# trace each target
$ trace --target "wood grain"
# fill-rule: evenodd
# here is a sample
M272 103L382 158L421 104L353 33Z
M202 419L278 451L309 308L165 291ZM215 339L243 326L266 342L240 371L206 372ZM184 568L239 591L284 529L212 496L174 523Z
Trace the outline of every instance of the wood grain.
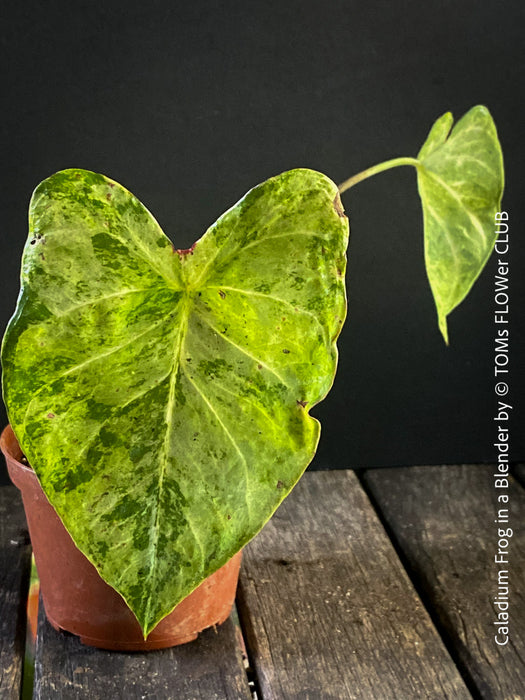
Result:
M523 527L523 516L525 512L525 490L511 478L509 482L508 524L495 523L498 506L494 497L503 490L494 488L493 466L463 466L395 468L367 471L365 479L387 523L446 635L458 662L469 676L480 697L489 699L512 700L525 697L525 531ZM506 591L498 587L498 573L501 569L509 571L508 597L510 618L509 643L499 646L495 641L499 609L494 602L496 597L503 599ZM513 534L509 541L509 565L495 564L498 547L498 528L512 527Z
M19 492L14 486L1 486L0 491L0 697L4 700L9 700L20 697L25 643L26 617L26 602L29 584L31 553L23 508Z
M239 614L244 627L261 697L265 700L317 700L417 698L467 698L471 697L416 594L363 490L352 472L308 472L267 525L245 550L239 593Z
M204 631L196 641L170 649L146 652L123 653L100 650L82 645L75 636L55 631L46 621L41 604L36 654L34 700L61 699L111 700L121 698L128 700L169 700L249 700L251 696L241 657L241 647L235 627L231 619L218 628Z

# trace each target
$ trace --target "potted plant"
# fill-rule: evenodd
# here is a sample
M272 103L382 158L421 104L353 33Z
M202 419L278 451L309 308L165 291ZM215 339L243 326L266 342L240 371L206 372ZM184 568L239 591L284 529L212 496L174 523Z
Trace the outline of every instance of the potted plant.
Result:
M190 594L237 555L233 568L235 577L240 549L260 530L303 473L316 451L321 427L308 411L326 396L334 379L337 360L336 342L346 314L345 273L348 226L339 195L364 178L398 165L415 166L423 210L426 266L443 338L448 342L446 317L465 297L490 256L496 237L494 221L503 191L503 162L495 127L487 108L477 105L454 125L450 112L437 119L417 158L396 158L356 175L338 188L326 175L306 169L290 170L255 187L221 217L190 250L176 250L147 209L123 187L102 175L78 169L61 171L40 183L30 203L29 237L23 253L20 297L2 344L4 398L13 432L52 506L54 516L107 585L141 632L128 648L137 647Z

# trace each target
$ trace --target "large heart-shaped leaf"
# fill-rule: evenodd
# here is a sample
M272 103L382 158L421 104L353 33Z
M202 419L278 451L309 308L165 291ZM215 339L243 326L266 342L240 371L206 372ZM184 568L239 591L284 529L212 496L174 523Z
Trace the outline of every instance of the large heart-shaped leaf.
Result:
M319 436L319 424L307 411L327 394L333 381L337 358L335 343L346 313L344 278L348 229L335 184L320 173L307 170L289 171L254 188L208 230L190 251L176 251L149 212L123 187L100 175L82 170L67 170L51 176L36 189L30 207L30 235L23 254L21 294L2 347L4 395L11 424L44 489L73 538L108 583L120 592L139 620L145 635L207 576L220 567L260 530L313 458Z
M503 160L494 122L485 106L476 106L461 118L452 129L453 117L447 112L435 122L418 156L417 170L419 191L423 208L425 235L425 263L438 314L439 328L448 343L447 316L466 296L481 272L493 249L497 236L494 217L501 205L504 180Z

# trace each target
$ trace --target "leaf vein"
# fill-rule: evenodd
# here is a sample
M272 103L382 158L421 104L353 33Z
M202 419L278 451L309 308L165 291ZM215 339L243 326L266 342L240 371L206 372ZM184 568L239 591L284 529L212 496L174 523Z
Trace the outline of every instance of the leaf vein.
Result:
M312 318L321 329L326 341L326 331L324 327L317 316L311 312L303 308L296 306L285 300L270 294L259 292L252 290L245 290L229 286L221 285L207 285L206 289L218 289L235 292L245 295L269 299L289 308L295 313L299 313L302 315Z
M483 228L478 218L473 215L455 190L448 185L439 175L432 171L425 168L425 173L431 176L451 197L457 201L460 207L471 221L475 229L483 241L485 240L485 236Z
M108 352L89 358L89 359L62 372L52 379L47 381L35 391L27 407L22 423L25 424L32 405L34 401L43 390L52 386L58 381L64 377L74 373L80 369L98 360L111 355L134 342L139 338L142 337L164 323L169 317L169 316L156 322L139 334L134 336L126 342L118 346L111 348Z
M183 365L180 366L186 378L193 386L209 410L214 416L236 451L239 456L244 467L246 486L247 486L249 479L249 472L246 458L228 429L226 425L204 393L195 381L186 371ZM248 512L248 517L250 517L250 509L248 497L247 487L245 490L245 500Z
M222 339L238 349L238 350L251 359L256 363L261 365L279 379L282 384L289 386L288 384L277 371L265 363L264 361L248 352L247 350L227 336L219 331L206 317L199 313L200 318Z
M106 295L87 300L79 304L72 305L63 312L53 314L58 318L62 318L77 310L86 306L94 305L110 299L136 293L147 292L157 289L162 289L166 287L157 286L155 287L151 287L136 289L125 289Z
M304 236L321 238L323 240L329 240L329 237L314 231L296 231L292 232L283 233L271 236L263 236L249 243L241 248L238 252L242 253L251 248L271 240L275 240L285 238L293 238L297 236Z

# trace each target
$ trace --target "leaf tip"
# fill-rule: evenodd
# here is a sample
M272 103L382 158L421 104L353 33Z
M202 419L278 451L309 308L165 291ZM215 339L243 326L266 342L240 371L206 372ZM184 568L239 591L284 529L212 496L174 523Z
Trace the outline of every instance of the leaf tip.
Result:
M144 641L147 641L148 637L158 623L158 621L154 621L143 618L145 619L139 620L138 619L141 630Z
M452 112L448 111L440 116L433 124L425 142L417 155L418 160L422 160L426 158L445 143L449 136L453 126L454 120Z
M449 346L449 340L447 322L447 318L446 314L439 314L438 321L439 329L446 345Z
M489 109L484 105L483 104L479 104L474 106L468 111L474 114L479 114L485 116L491 117Z

